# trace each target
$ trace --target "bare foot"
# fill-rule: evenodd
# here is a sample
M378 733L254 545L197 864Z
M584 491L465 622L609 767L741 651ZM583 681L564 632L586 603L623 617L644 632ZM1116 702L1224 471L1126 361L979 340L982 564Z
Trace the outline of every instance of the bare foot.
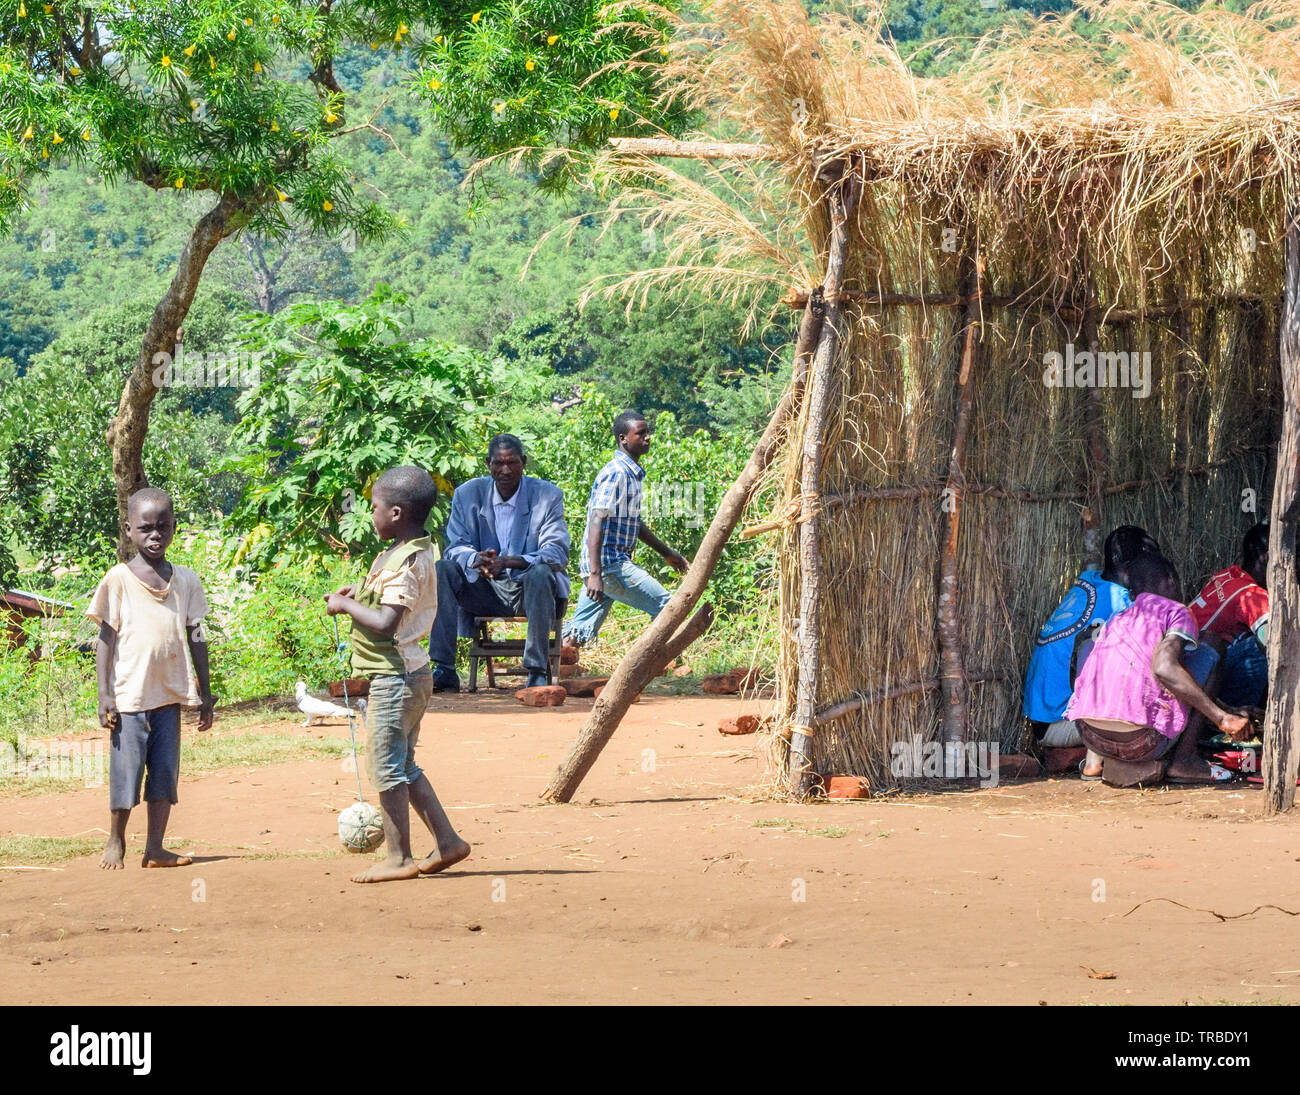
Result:
M471 853L471 845L462 840L444 855L440 854L440 850L436 849L420 862L418 869L420 874L431 874L439 872L465 859Z
M169 868L189 865L193 862L192 857L171 852L165 849L154 851L146 850L142 858L142 868Z
M119 870L124 868L124 840L110 836L107 841L100 863L101 869L110 870Z
M419 868L412 858L408 858L401 860L387 859L356 875L351 880L356 883L370 883L412 879L418 876Z
M1171 764L1166 772L1166 778L1173 782L1213 785L1222 782L1228 782L1215 778L1214 770L1209 763L1202 760L1185 766Z

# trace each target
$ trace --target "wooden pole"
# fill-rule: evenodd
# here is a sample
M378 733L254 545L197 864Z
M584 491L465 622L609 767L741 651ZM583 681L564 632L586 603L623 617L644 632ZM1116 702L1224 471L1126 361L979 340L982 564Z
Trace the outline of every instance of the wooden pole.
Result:
M856 182L853 177L834 179L826 193L832 222L824 289L829 305L811 367L809 403L804 427L800 479L801 500L806 518L800 526L800 609L797 642L798 679L788 761L788 779L791 792L803 798L811 791L814 778L812 738L820 683L820 650L822 638L823 564L820 541L823 514L819 497L830 406L836 386L834 372L845 305L841 293L847 256L848 222L856 202Z
M578 737L541 796L551 802L569 802L638 693L686 644L677 630L703 592L721 554L760 479L779 448L789 417L801 401L811 356L822 327L825 304L820 293L809 299L796 342L793 377L743 470L724 497L687 572L672 599L628 651L602 691Z
M1300 586L1297 579L1297 530L1300 525L1300 202L1289 208L1285 237L1285 293L1280 325L1280 357L1283 398L1283 413L1272 500L1268 584L1270 600L1269 649L1270 686L1264 737L1265 813L1275 814L1294 808L1297 772L1300 767Z
M1175 403L1176 409L1174 459L1174 466L1182 469L1178 481L1179 510L1176 525L1176 543L1178 550L1185 551L1188 546L1190 527L1190 476L1188 470L1191 427L1190 416L1193 372L1195 352L1192 343L1192 324L1189 305L1180 289L1179 294L1180 306L1176 316L1176 326L1180 344L1177 356L1177 372L1175 378Z
M621 137L611 138L610 143L617 151L649 156L706 159L752 160L773 160L779 158L775 149L770 145L735 142L707 141L680 141L669 138L639 138Z
M973 256L966 257L963 295L969 299L962 321L961 348L957 381L957 396L949 466L942 504L947 519L939 569L936 615L940 661L941 737L944 743L965 742L969 724L969 694L965 673L958 584L958 551L961 511L965 490L964 458L975 393L975 345L981 322L981 283L984 271L984 259L977 246Z
M1084 390L1086 431L1088 450L1086 481L1086 504L1081 514L1084 564L1086 569L1102 570L1104 565L1104 534L1102 530L1102 506L1105 493L1106 467L1108 460L1104 419L1104 407L1101 390L1097 385ZM1083 282L1085 297L1082 314L1082 329L1086 344L1094 362L1099 349L1097 314L1091 281L1085 265Z

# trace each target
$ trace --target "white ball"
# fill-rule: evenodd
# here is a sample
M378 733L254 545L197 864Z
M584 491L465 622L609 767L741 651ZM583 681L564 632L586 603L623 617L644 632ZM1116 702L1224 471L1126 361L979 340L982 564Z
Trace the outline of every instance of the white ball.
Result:
M382 815L378 809L367 803L359 801L344 809L340 814L338 821L338 832L341 841L349 851L357 853L370 852L380 847L384 841L384 833L382 825Z

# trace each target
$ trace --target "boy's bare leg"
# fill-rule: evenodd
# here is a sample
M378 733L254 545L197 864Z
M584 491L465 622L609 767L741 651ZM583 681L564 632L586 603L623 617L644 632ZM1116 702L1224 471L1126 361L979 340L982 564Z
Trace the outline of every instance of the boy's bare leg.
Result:
M385 860L354 876L352 882L367 883L417 878L419 869L412 856L410 841L410 822L409 815L410 789L407 784L401 784L396 787L379 793L385 839L390 854Z
M163 841L171 809L171 803L165 799L146 801L148 825L145 851L142 860L142 866L146 868L163 868L184 866L192 863L191 857L170 852L163 847Z
M124 869L125 833L130 813L130 809L110 810L110 831L100 865L102 869L111 870Z
M437 873L464 859L470 854L472 846L456 833L426 776L422 775L410 788L410 801L413 808L429 830L435 841L435 849L419 863L419 872L423 874Z

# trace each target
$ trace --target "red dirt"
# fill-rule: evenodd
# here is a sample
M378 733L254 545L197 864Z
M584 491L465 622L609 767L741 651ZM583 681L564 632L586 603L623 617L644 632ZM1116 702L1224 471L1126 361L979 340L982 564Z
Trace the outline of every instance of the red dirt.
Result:
M127 871L101 873L93 856L68 862L55 871L0 871L0 1003L653 1003L728 1002L1177 1003L1184 1000L1300 1000L1300 936L1291 917L1269 909L1225 924L1206 909L1233 916L1267 902L1300 911L1300 819L1260 820L1257 789L1121 791L1072 779L1022 783L971 793L798 805L759 800L758 741L720 742L714 726L746 709L740 701L650 696L630 712L571 806L545 806L536 798L591 707L585 699L557 709L527 709L504 692L433 698L418 755L474 854L444 875L362 888L346 881L364 858L337 854L336 813L351 801L352 776L339 761L321 760L183 777L169 844L199 857L192 868L147 872L138 867L144 817L133 814ZM106 821L105 790L0 798L0 834L99 835ZM347 736L338 723L305 731L286 721L275 732ZM1115 972L1114 980L1092 980L1084 967Z

